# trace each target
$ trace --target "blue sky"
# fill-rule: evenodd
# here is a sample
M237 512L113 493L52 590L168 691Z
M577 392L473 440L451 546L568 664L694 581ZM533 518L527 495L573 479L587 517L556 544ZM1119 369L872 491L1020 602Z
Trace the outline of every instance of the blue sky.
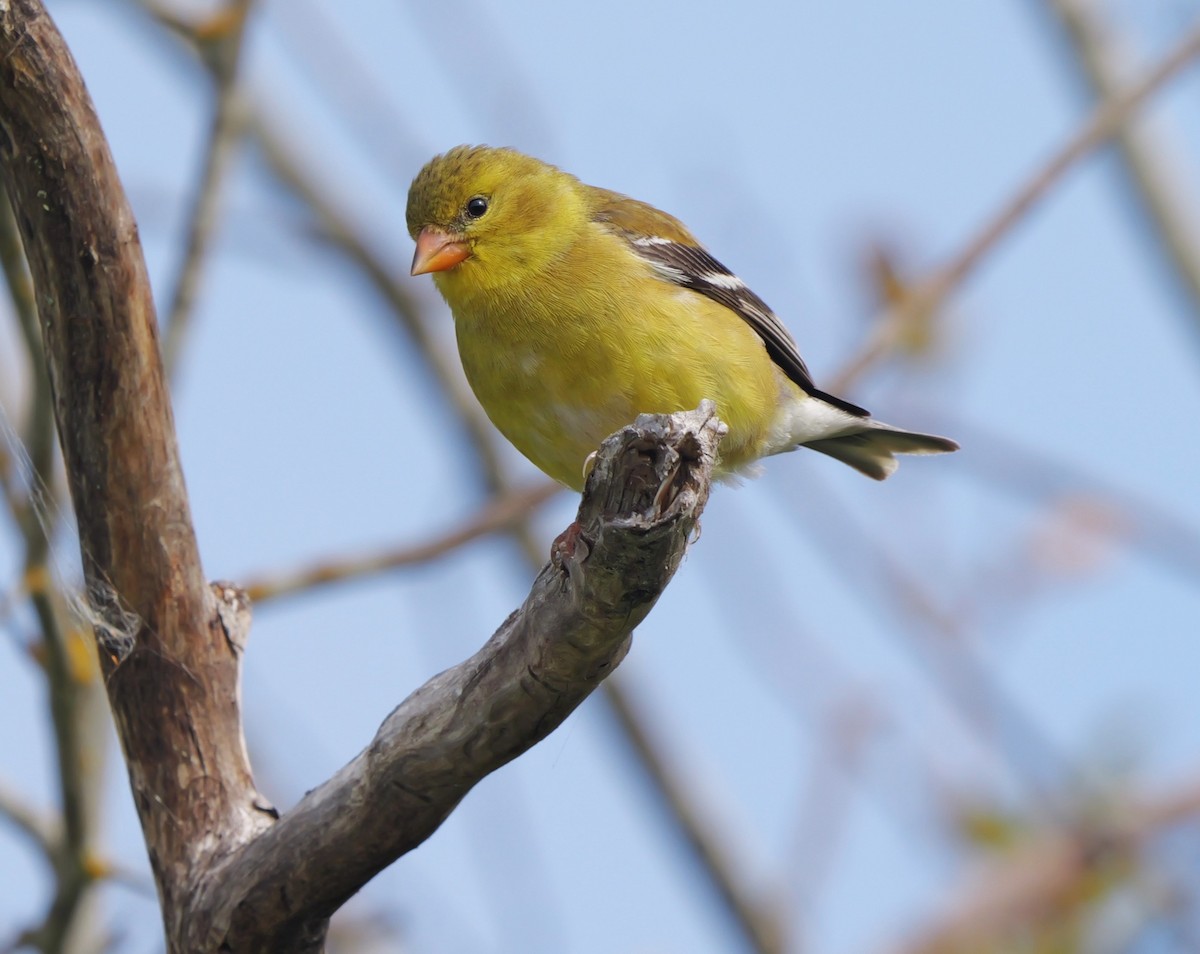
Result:
M971 791L1029 809L1036 789L1065 799L1080 777L1117 762L1152 789L1192 776L1196 767L1198 586L1120 540L1079 531L1072 513L1113 514L1098 486L1154 501L1183 535L1200 528L1196 415L1200 414L1200 314L1175 292L1122 191L1111 155L1079 167L1008 238L951 305L940 352L926 361L886 365L847 396L893 423L949 433L964 444L955 458L909 460L882 486L806 451L769 461L760 480L714 493L697 543L622 666L674 763L718 823L749 884L787 899L808 898L803 932L813 952L867 952L928 916L958 885L965 856L947 836L931 792ZM407 185L425 158L463 141L515 146L674 213L784 317L820 383L863 344L873 307L858 265L867 240L888 238L915 275L948 259L1077 126L1089 108L1038 5L999 0L766 4L473 2L442 4L272 2L259 11L247 55L249 86L305 162L403 277L412 249L402 221ZM236 581L317 558L430 537L476 510L481 492L446 406L351 271L309 240L302 215L246 153L238 160L176 398L176 421L207 574ZM395 917L414 951L725 952L738 944L638 780L599 703L591 700L544 744L479 786L431 841L376 880L350 908ZM429 566L260 608L244 673L248 732L261 786L284 808L365 746L388 711L427 677L473 652L523 597L533 576L511 543L493 539ZM178 267L183 219L207 126L206 89L172 44L125 5L64 0L50 5L85 73L137 215L160 305ZM0 777L42 802L54 792L37 675L0 641L0 712L14 731L0 748ZM834 773L837 841L810 896L806 834L831 732L850 712L875 725L849 779ZM1195 70L1156 100L1149 114L1195 203L1199 80ZM46 876L11 834L0 828L0 938L41 907ZM1135 61L1148 62L1183 32L1188 4L1112 4ZM113 763L108 849L125 867L146 870L122 770ZM134 952L155 949L152 900L116 886L104 893ZM888 572L909 576L958 622L953 633L914 623L887 585ZM962 642L987 676L988 691L947 692L929 663ZM1064 494L1037 498L1013 490L1037 468L1011 446L1068 468ZM425 302L448 348L452 323L427 281L404 279ZM536 520L547 545L574 512L565 493ZM0 535L0 590L12 579L14 551ZM363 106L353 83L375 81L380 102ZM533 476L513 452L511 473Z

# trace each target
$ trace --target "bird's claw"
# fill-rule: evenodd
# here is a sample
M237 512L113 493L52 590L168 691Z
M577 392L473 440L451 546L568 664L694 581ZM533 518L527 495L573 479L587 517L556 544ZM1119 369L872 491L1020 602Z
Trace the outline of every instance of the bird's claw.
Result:
M593 470L598 456L598 451L592 451L585 459L582 469L583 478L585 483Z

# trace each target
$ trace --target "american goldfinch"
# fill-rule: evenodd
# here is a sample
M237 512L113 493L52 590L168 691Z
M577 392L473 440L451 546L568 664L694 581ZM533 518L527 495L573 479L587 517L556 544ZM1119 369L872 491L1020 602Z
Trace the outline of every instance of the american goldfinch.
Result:
M695 407L710 397L729 430L721 445L718 475L742 472L760 458L806 445L881 481L896 469L895 453L926 454L957 450L950 439L901 430L873 420L864 409L817 389L791 335L765 302L703 248L679 220L641 201L584 183L553 166L510 149L462 145L431 160L417 175L408 193L407 226L416 243L412 275L429 273L453 312L460 356L469 382L492 422L529 459L554 479L581 490L588 458L605 438L644 412L666 413Z

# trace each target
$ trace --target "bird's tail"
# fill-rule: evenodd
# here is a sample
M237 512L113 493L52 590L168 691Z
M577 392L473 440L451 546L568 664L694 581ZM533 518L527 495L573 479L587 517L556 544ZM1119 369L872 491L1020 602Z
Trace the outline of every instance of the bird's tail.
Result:
M898 468L895 454L936 454L956 451L959 444L947 438L903 430L872 419L865 409L828 393L810 387L805 390L797 389L799 399L787 406L782 424L787 442L775 447L772 452L793 449L798 446L807 447L834 458L877 480L884 480Z
M861 429L838 436L806 442L804 446L834 458L877 480L883 480L896 470L898 463L894 454L935 454L956 451L959 445L948 438L902 430L868 418L862 421Z

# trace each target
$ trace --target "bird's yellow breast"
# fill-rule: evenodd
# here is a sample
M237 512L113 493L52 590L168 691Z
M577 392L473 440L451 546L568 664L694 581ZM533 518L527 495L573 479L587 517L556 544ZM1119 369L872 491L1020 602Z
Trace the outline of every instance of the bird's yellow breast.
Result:
M538 467L570 487L582 488L584 461L603 439L644 412L663 413L695 408L703 398L713 399L730 432L722 443L721 471L733 471L762 455L781 401L798 399L798 389L774 366L757 334L732 311L706 297L658 278L618 237L605 235L570 249L534 281L515 282L499 287L476 279L488 275L486 251L436 278L454 314L462 364L475 394L497 428Z

